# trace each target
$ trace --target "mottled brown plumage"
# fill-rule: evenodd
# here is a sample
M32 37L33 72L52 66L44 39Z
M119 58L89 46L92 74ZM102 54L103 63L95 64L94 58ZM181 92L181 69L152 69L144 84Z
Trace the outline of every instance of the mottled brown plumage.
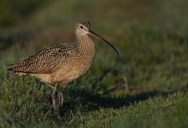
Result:
M95 46L93 41L89 36L89 34L97 37L101 39L107 43L118 53L116 49L106 40L102 37L95 33L91 30L91 26L89 22L85 20L80 22L76 24L75 31L76 32L77 42L73 43L65 43L61 45L57 45L40 51L31 56L28 57L22 60L18 63L14 64L10 66L9 70L11 70L13 74L18 75L24 75L29 74L38 78L44 82L46 83L53 84L59 82L63 82L62 86L67 84L73 80L76 79L82 75L88 70L92 63L94 59L96 53ZM53 104L55 107L55 99L53 99ZM56 86L54 90L56 91Z
M23 72L21 73L38 74L47 74L52 73L57 70L58 70L59 66L59 64L63 63L66 58L72 57L73 53L72 53L75 48L76 50L76 45L72 43L69 44L65 43L64 44L50 47L50 48L45 49L38 52L37 53L22 60L18 63L11 65L13 66L9 69L12 70L14 72L19 72L17 73Z

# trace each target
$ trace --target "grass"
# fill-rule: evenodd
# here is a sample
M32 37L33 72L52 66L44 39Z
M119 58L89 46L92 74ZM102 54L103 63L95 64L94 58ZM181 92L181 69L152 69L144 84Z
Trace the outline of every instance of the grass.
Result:
M38 9L24 19L22 18L18 24L12 27L2 27L0 30L0 111L0 127L93 127L153 127L160 128L173 127L188 127L188 99L188 72L187 66L188 64L188 45L187 30L188 26L187 7L187 2L183 0L166 0L159 2L155 0L146 0L142 1L134 0L119 0L115 1L111 0L93 1L84 2L76 0L72 1L64 1L58 0ZM30 76L22 77L14 77L10 76L6 69L8 64L15 62L43 48L63 42L74 41L74 23L83 18L91 21L93 29L113 43L118 49L120 53L119 59L113 50L99 40L95 40L97 47L97 55L94 63L89 71L82 77L72 82L65 88L61 88L65 97L65 102L63 108L59 111L53 111L50 95L52 90L38 80Z

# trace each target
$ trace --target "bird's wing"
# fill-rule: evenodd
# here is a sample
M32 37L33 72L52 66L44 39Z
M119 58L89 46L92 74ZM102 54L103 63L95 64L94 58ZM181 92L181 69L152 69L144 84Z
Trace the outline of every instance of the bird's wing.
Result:
M66 59L70 58L72 56L71 54L74 46L73 46L70 44L65 44L63 45L59 45L53 46L49 48L42 50L33 55L26 58L22 60L18 63L12 64L9 69L10 70L16 72L26 73L41 74L46 74L51 73L57 70L62 63L66 61Z

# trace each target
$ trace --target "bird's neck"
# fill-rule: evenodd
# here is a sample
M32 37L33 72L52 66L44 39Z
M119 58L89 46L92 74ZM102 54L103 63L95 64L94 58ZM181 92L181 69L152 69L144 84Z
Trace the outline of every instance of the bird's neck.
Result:
M78 43L77 41L79 47L80 47L86 50L88 49L89 50L95 50L95 45L92 39L87 35L80 35L76 34L77 38Z
M79 53L81 56L85 56L85 59L90 61L90 63L92 63L96 53L96 50L95 45L92 39L87 35L76 35L77 37L77 44L79 51L78 55ZM87 58L89 59L86 59Z

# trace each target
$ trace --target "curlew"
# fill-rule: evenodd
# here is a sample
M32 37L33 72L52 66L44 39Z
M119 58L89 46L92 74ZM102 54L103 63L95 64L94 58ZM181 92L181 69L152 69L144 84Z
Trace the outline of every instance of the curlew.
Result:
M57 87L57 83L59 82L63 83L60 85L64 86L83 75L90 67L94 59L96 52L96 50L95 45L93 41L90 37L90 35L94 36L100 39L105 42L113 48L116 52L119 56L119 54L115 47L103 37L97 34L93 31L91 29L90 22L86 20L83 21L81 21L75 25L75 31L77 39L77 42L71 43L64 43L60 45L53 46L40 51L24 59L17 63L13 64L12 63L8 69L8 70L12 71L12 74L20 76L25 75L30 75L40 79L43 82L47 84L53 89L52 96L52 100L53 106L55 109L61 107L63 103L63 95L61 91L58 91Z

